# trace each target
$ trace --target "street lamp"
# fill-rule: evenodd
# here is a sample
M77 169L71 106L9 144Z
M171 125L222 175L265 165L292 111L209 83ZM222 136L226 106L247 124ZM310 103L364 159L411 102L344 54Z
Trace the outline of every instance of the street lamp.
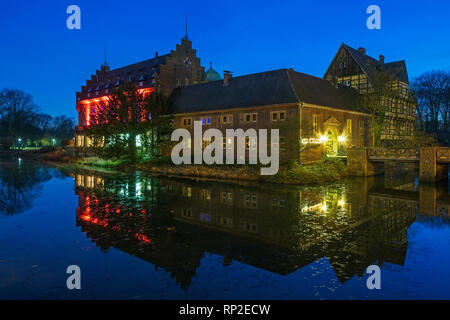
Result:
M52 142L53 146L54 146L56 141L53 137Z

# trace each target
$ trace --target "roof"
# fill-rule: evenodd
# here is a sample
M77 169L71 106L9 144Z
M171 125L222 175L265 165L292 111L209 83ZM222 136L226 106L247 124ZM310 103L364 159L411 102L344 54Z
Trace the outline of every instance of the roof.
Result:
M185 113L260 106L286 104L303 102L347 110L358 110L356 100L358 94L355 89L343 86L334 87L329 81L289 69L279 69L275 70L242 76L232 78L227 86L220 80L176 88L171 95L170 99L174 106L176 113Z
M388 72L390 73L401 81L409 83L405 60L403 60L387 63L381 63L377 60L367 55L362 53L358 50L351 47L345 44L341 44L350 54L366 75L370 77L373 75L374 66L378 70Z
M212 63L210 63L210 67L205 73L205 80L207 81L211 81L220 80L221 78L220 74L213 69L212 67Z
M170 56L170 54L156 56L153 58L108 71L97 71L95 77L93 74L90 80L86 80L86 85L81 88L80 98L88 93L98 93L98 95L102 95L107 94L102 91L108 88L111 89L119 84L130 81L133 82L143 81L143 85L146 86L152 85L152 80L155 74L160 71L160 65L165 64L166 58Z

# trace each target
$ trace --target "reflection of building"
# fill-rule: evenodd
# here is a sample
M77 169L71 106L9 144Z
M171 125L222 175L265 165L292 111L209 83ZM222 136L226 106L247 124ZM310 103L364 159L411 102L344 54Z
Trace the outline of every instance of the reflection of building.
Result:
M167 179L159 179L137 176L101 176L89 173L75 175L76 191L79 198L77 222L91 239L103 248L114 247L136 256L166 270L185 288L189 285L205 253L221 255L226 266L234 260L279 274L288 274L323 257L327 258L342 283L356 274L362 274L368 265L385 261L399 264L403 263L407 246L407 229L414 219L414 212L386 205L387 210L374 210L382 207L371 194L372 184L360 182L349 183L346 187L277 189L212 183L198 183Z
M404 61L389 63L375 60L366 55L364 50L358 50L342 45L326 73L324 79L287 69L275 70L235 77L229 71L225 71L223 81L212 67L205 73L190 41L186 37L172 53L113 70L105 65L90 78L77 94L77 108L79 117L76 146L83 149L92 146L91 140L85 136L84 129L90 125L89 118L100 108L99 103L106 100L112 89L130 81L136 83L142 92L150 94L155 90L163 92L173 104L175 112L174 127L193 130L194 121L201 121L205 128L218 128L225 137L225 129L280 129L279 147L281 160L299 160L305 162L321 159L324 154L331 156L345 155L348 147L372 146L370 116L359 106L358 96L371 91L374 69L395 76L394 86L401 98L388 100L388 110L382 139L388 140L397 139L411 134L414 117L414 108L408 94L408 78ZM256 138L250 136L245 142L247 154L257 147ZM224 149L235 148L236 143L225 138L222 145ZM208 145L211 141L204 140L202 146ZM193 140L188 145L193 146Z

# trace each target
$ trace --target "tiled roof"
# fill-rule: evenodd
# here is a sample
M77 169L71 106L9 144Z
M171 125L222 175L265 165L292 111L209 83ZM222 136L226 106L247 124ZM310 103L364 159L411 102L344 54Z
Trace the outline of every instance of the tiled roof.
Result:
M302 102L349 110L356 110L357 91L352 88L342 86L336 87L326 80L297 72L291 69L281 69L242 76L232 78L226 87L223 80L215 81L176 88L170 98L177 113L185 113L249 107L268 105L285 104Z
M91 77L91 79L86 81L86 85L81 88L80 98L86 98L87 93L94 94L98 92L98 95L106 94L102 90L107 89L111 89L120 84L131 81L136 83L140 81L144 81L144 86L151 86L155 73L160 72L160 65L165 64L167 58L171 54L166 54L143 61L108 71L97 71L97 73Z
M373 73L375 69L388 72L395 76L401 81L408 83L408 77L405 60L403 60L387 63L381 63L377 60L347 45L343 44L343 46L350 54L363 71L365 73L370 77Z

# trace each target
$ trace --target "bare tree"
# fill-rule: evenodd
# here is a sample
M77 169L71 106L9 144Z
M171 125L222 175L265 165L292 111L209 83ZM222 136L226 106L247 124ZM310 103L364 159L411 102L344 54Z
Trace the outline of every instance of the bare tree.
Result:
M450 71L434 70L425 73L417 77L412 83L412 87L415 98L417 101L417 110L418 124L419 128L433 135L441 142L448 144L450 141L449 137L450 129L448 128L450 119Z
M0 135L4 137L2 142L4 147L9 149L16 139L27 134L32 126L37 116L39 109L33 101L32 96L20 90L12 89L3 89L0 93Z

